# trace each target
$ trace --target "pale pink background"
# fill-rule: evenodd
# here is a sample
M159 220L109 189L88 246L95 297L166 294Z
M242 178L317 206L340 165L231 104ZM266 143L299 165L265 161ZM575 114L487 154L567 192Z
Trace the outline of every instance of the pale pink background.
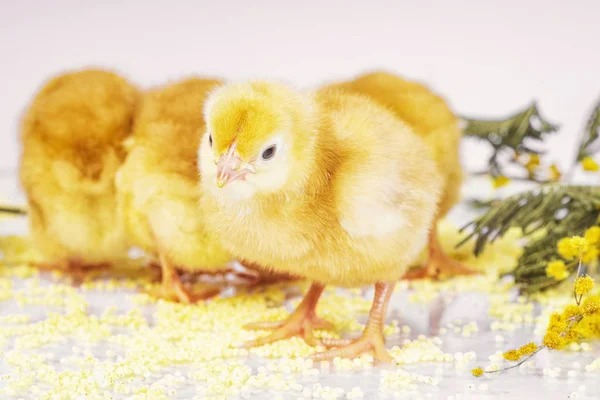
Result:
M19 1L0 0L0 170L14 169L18 158L16 139L18 117L37 87L51 75L64 69L93 65L117 68L143 86L194 73L216 75L235 79L254 76L284 78L303 86L317 85L326 80L349 77L364 70L382 67L424 80L448 97L457 112L479 115L503 115L538 99L543 112L562 124L562 134L549 142L552 157L566 164L574 152L574 135L579 135L590 107L600 96L600 0L559 1L527 0L487 1L342 1L246 1L240 0L212 1L83 1L79 0ZM483 152L468 152L464 162L472 165Z

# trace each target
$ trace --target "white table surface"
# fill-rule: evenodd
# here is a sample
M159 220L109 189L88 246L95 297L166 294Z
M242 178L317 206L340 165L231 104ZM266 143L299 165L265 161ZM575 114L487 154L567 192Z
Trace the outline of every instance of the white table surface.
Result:
M472 290L464 292L446 291L436 296L427 303L409 301L411 291L399 288L393 296L388 318L399 320L400 325L408 325L411 329L410 337L414 338L421 333L430 336L439 328L460 319L463 324L475 321L480 331L464 338L460 327L457 334L450 328L446 334L440 335L442 351L449 354L475 352L476 358L463 365L459 362L406 364L396 368L415 374L431 376L440 382L435 386L420 382L413 391L404 387L393 390L379 390L382 369L376 367L368 371L353 372L322 369L318 377L295 376L295 380L305 388L313 388L317 382L324 387L341 388L347 392L359 385L367 399L386 398L479 399L600 399L600 382L598 372L586 372L584 367L600 355L600 347L594 343L589 352L553 352L543 351L534 358L535 367L514 370L481 378L474 378L470 373L471 368L490 365L488 357L498 351L505 351L542 338L533 333L534 324L524 324L513 332L491 331L496 319L488 314L490 301L489 294ZM120 289L115 292L103 293L96 290L81 292L89 304L89 312L99 316L108 305L115 305L121 312L135 306L129 301L132 290ZM72 356L74 347L85 349L87 345L74 338L69 338L62 343L54 343L32 351L40 354L53 353L55 358L46 362L59 370L78 367L59 363L61 358ZM31 323L46 319L48 308L37 306L20 306L13 300L0 302L0 316L11 314L29 314ZM176 394L168 397L181 399L202 398L219 398L208 393L202 394L203 384L188 378L184 384L174 386ZM6 174L0 178L0 200L22 202L24 196L18 191L13 174ZM274 392L258 389L244 394L248 398L273 398L277 394L284 399L303 398L301 391ZM13 219L0 221L0 235L26 233L25 221ZM103 361L108 350L122 355L126 349L117 344L102 341L93 345L93 354ZM148 377L146 383L163 382L166 373L174 374L178 369L184 377L190 370L189 366L182 365L167 368ZM3 361L0 365L0 390L8 385L6 376L19 377L19 372L15 366ZM489 194L489 184L484 180L471 181L465 189L465 193ZM253 368L252 374L257 374L257 368L270 362L255 356L238 358ZM450 217L456 221L466 221L472 213L459 206ZM39 397L25 391L20 393L0 395L2 399L34 399ZM14 340L0 341L0 356L5 357L14 349ZM410 336L398 334L387 337L388 346L399 344ZM142 306L145 316L151 319L156 310L156 305ZM561 368L557 377L551 377L543 371L547 368ZM14 279L14 286L26 290L27 280ZM41 277L39 285L45 286L51 278ZM112 398L128 398L125 394L114 392ZM87 398L72 393L63 398ZM497 342L497 336L502 336L503 342ZM0 327L11 325L0 322Z

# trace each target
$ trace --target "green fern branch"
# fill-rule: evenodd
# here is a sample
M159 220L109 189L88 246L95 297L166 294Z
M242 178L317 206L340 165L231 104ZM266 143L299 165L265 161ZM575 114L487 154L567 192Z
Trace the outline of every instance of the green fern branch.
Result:
M592 156L600 151L600 129L600 102L599 100L595 107L594 107L586 125L585 131L579 146L578 153L576 161L578 162L589 156Z
M512 227L522 228L527 243L514 271L515 280L527 293L549 287L557 283L553 278L547 277L545 271L547 263L554 259L559 259L555 245L561 238L576 235L582 235L586 229L598 223L600 215L600 186L570 186L555 184L547 184L530 191L511 196L499 202L480 217L463 227L460 231L472 230L457 246L461 245L470 240L475 239L474 253L478 255L483 251L486 245L501 237Z
M492 176L505 175L500 164L499 157L502 152L507 150L512 152L514 155L521 153L542 154L542 151L536 149L530 146L530 142L541 142L547 134L557 131L558 126L550 123L543 118L540 113L536 103L534 102L529 107L522 111L505 119L495 120L483 120L468 118L462 118L465 124L464 131L465 136L476 138L487 141L493 147L493 152L488 161L488 171ZM532 176L530 180L536 180Z

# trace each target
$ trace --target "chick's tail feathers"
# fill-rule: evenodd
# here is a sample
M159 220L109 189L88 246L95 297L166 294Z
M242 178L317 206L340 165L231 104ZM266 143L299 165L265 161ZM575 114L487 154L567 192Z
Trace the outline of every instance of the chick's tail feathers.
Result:
M78 192L83 192L89 195L99 195L107 191L110 186L114 184L114 177L121 163L114 149L109 149L103 154L102 168L100 174L96 177L86 176L85 172L69 161L60 159L53 161L52 165L53 171L57 178L60 185L65 191Z

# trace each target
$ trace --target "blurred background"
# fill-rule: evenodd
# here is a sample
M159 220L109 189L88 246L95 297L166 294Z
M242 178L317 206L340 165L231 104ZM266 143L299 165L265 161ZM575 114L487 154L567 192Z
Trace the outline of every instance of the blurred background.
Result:
M220 0L204 1L110 0L99 2L76 0L0 1L0 127L0 171L16 170L19 154L17 138L20 114L39 86L51 76L65 70L91 66L116 69L143 87L194 74L236 79L252 77L280 77L303 87L316 86L327 81L349 78L362 72L381 68L426 82L446 97L457 113L477 117L504 117L537 99L543 116L561 126L560 133L547 141L551 159L560 165L571 165L576 143L592 107L600 97L600 0L559 1L527 0L509 0L488 2L460 1L342 1ZM464 141L465 165L474 167L484 159L485 149L476 149L477 143Z

